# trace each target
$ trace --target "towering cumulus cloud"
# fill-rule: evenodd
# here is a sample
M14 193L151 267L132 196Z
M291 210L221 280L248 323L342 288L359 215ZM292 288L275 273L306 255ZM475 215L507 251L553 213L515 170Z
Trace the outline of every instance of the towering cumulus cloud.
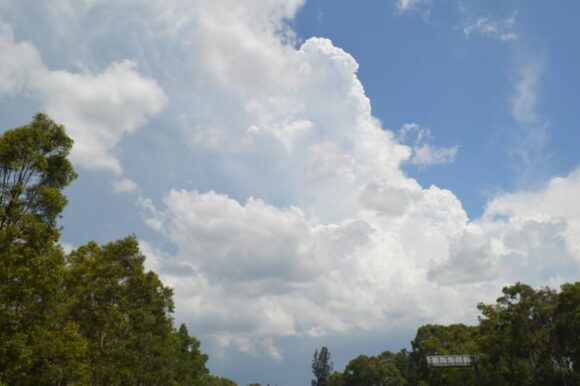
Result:
M358 64L353 57L324 38L312 38L298 44L285 23L297 10L284 2L270 2L246 8L235 2L218 2L212 6L202 3L190 13L195 21L187 32L191 44L199 49L192 59L200 72L196 75L210 99L189 115L183 133L192 152L212 153L208 159L228 159L220 172L241 182L251 198L235 199L236 192L172 189L157 209L147 202L149 221L178 247L173 257L150 247L151 265L163 273L176 289L182 313L222 347L234 346L243 351L265 350L277 358L281 352L272 349L272 336L309 335L386 329L408 320L452 321L473 319L474 304L509 281L522 280L538 284L573 276L578 270L578 256L572 222L561 215L537 207L537 216L526 215L514 204L528 202L536 194L552 194L552 184L542 193L497 198L480 220L470 221L454 193L434 186L423 188L400 169L404 163L421 164L420 142L415 149L400 143L400 136L384 128L372 115L369 101L357 76ZM431 155L425 164L451 162L458 148L451 146ZM552 241L530 243L540 237ZM535 268L525 272L528 263Z

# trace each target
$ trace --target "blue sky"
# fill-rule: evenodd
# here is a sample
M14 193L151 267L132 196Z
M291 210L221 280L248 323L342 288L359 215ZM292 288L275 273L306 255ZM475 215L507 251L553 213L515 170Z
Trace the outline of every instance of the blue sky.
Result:
M104 242L135 233L147 257L146 264L175 289L176 323L186 322L209 355L211 370L245 384L256 382L284 385L308 384L313 349L328 345L339 371L350 357L406 347L418 326L425 323L476 322L476 302L495 300L502 286L516 281L555 286L580 277L580 170L578 113L580 56L575 39L579 31L574 19L580 7L576 2L388 0L348 1L314 0L48 0L0 0L0 113L2 130L28 123L36 111L44 111L66 127L76 144L71 157L80 177L67 191L69 203L62 220L64 245L70 249L92 240Z
M407 169L410 174L420 180L423 185L433 184L450 189L458 195L471 217L479 216L490 198L499 193L544 182L549 176L566 174L579 163L578 152L574 151L574 139L577 135L578 77L572 76L580 61L578 50L573 50L574 20L577 4L565 2L555 7L537 2L499 1L480 2L470 1L448 1L419 4L403 12L393 11L393 3L386 1L367 1L364 6L355 2L309 1L298 15L296 27L300 37L325 36L354 56L361 65L358 75L372 104L374 115L381 119L386 127L396 129L406 122L413 121L430 128L437 144L457 144L461 147L454 164L425 170ZM532 181L521 181L518 177L521 166L510 150L520 139L527 127L519 127L512 114L511 102L518 79L518 69L528 63L536 63L544 68L537 85L538 97L537 112L548 126L547 138L542 150L545 157L539 160ZM485 33L479 31L465 32L481 18L502 31ZM517 38L501 41L501 34L517 34Z

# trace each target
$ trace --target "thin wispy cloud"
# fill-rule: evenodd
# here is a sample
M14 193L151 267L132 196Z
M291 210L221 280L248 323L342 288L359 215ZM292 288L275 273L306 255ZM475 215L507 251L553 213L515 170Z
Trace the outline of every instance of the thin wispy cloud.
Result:
M491 17L479 16L466 21L463 30L465 37L469 38L475 35L478 35L506 42L516 41L519 37L519 34L515 31L516 17L514 15L503 19L496 19Z
M515 158L515 170L520 185L535 185L540 181L544 179L548 169L549 155L545 152L549 137L549 121L542 116L540 110L542 77L545 70L544 61L540 58L525 59L516 69L515 74L514 90L510 101L512 114L517 126L510 150Z
M427 5L431 3L431 0L396 0L395 6L398 12L403 13L411 11L416 9L420 7L421 6Z
M540 99L540 93L541 81L545 66L542 60L536 59L531 59L518 66L516 70L516 80L514 90L514 94L511 99L511 108L513 116L518 124L524 125L531 124L537 124L541 119L538 111Z

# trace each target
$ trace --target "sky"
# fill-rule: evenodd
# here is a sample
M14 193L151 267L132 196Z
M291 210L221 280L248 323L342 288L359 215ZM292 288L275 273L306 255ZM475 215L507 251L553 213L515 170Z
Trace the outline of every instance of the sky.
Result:
M580 277L580 165L579 95L578 2L429 0L0 0L0 125L2 131L28 123L41 110L63 125L76 144L70 156L80 177L65 191L70 202L61 219L63 245L69 250L92 240L104 243L135 233L147 258L145 264L175 290L176 323L184 323L201 341L212 371L244 385L253 382L287 385L309 384L311 358L316 347L328 346L338 371L354 356L408 347L418 326L428 323L477 323L477 302L493 302L504 286L520 281L536 286L557 286Z

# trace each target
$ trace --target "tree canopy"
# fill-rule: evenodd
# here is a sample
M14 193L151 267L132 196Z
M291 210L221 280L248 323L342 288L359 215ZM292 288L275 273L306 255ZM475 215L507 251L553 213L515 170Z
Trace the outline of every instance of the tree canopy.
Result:
M63 250L57 245L59 234L56 222L66 203L62 190L77 176L67 158L73 141L66 135L62 126L56 124L43 114L37 114L29 125L4 132L0 138L0 373L0 379L7 383L30 382L35 379L49 380L73 373L82 378L83 366L73 370L68 364L63 364L63 358L82 357L76 350L84 345L75 325L64 320L63 288L65 267ZM54 353L55 347L47 347L54 342L55 346L62 345L67 352ZM59 362L52 361L59 356Z
M145 259L134 236L101 245L91 241L66 255L59 243L60 232L57 221L67 202L62 190L77 177L68 157L73 143L62 127L43 114L37 114L29 125L6 131L0 137L0 385L236 385L232 381L210 375L205 365L208 357L200 351L200 342L190 335L185 325L175 329L173 325L173 291L165 286L154 272L146 271L143 264Z
M316 349L313 357L312 364L312 371L315 378L311 382L311 386L328 386L330 376L333 370L333 362L332 364L330 353L327 347L322 347L320 350Z
M503 288L502 294L494 304L479 304L478 308L481 313L478 326L467 326L462 324L440 325L429 324L419 327L411 343L412 351L401 350L397 353L386 351L376 356L359 355L348 363L343 372L335 372L329 377L331 386L362 386L411 385L415 386L436 385L457 386L476 383L474 368L428 368L426 359L427 355L473 354L477 357L479 371L484 385L515 386L525 385L534 386L568 386L580 384L579 352L580 348L580 282L563 284L559 292L549 288L534 289L528 285L519 283Z

